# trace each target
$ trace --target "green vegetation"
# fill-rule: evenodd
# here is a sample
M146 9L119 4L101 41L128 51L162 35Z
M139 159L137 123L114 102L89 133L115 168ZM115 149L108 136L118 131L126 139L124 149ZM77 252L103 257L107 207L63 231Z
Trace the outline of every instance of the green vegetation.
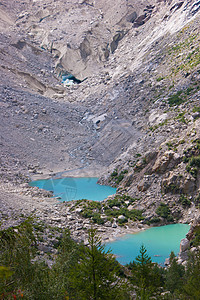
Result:
M179 140L181 141L174 140L172 141L170 141L166 143L166 145L168 148L168 150L173 150L175 153L177 151L177 147L180 145L184 144L185 142L185 140Z
M181 194L179 200L179 201L184 208L189 207L190 207L191 203L191 199L190 201L184 194Z
M179 105L187 101L188 100L188 96L195 94L200 88L200 86L194 83L186 89L185 90L181 90L175 93L169 97L168 98L168 104L171 106Z
M111 180L113 180L117 186L124 178L124 174L128 173L128 170L124 170L119 173L118 174L118 170L116 168L111 174Z
M159 82L161 81L165 78L164 77L160 77L162 76L159 77L156 79L158 83Z
M194 69L199 63L200 65L200 56L198 38L198 34L194 34L193 36L192 32L189 37L185 38L185 40L170 48L168 52L168 53L172 58L170 60L174 62L175 68L172 68L172 74L176 75L180 70L182 70L188 72Z
M177 119L181 122L185 124L186 124L189 122L185 119L184 114L185 116L185 112L182 112L181 114L180 112L176 118Z
M168 148L168 150L172 150L174 146L174 144L170 141L166 143L166 144Z
M112 209L112 211L109 207L105 207L105 214L108 216L117 218L121 215L122 215L126 218L123 220L118 220L119 224L128 222L128 218L129 219L133 221L139 220L143 220L145 218L142 215L142 211L140 210L133 209L129 211L127 208L123 207L119 209Z
M198 208L200 208L200 192L194 199L195 206Z
M36 227L39 232L41 228L33 219L29 218L16 227L0 231L0 299L4 300L17 299L36 299L40 300L56 299L105 300L110 299L129 300L133 299L133 294L136 294L135 298L140 299L184 299L195 300L200 298L200 288L199 284L200 276L200 252L198 249L190 255L186 268L178 264L174 254L170 254L170 266L166 269L159 266L151 260L144 245L141 246L139 254L134 261L130 263L125 267L121 266L115 259L111 252L106 250L97 234L96 230L91 228L88 232L88 247L77 243L71 239L69 231L59 229L62 234L60 245L57 253L54 257L53 265L49 267L44 260L39 260L36 239ZM192 246L198 247L200 244L200 230L197 226L192 242ZM51 228L51 233L56 232L59 230Z
M162 220L158 217L154 217L150 219L149 222L151 224L158 223Z
M117 221L121 225L127 222L128 222L129 219L133 221L138 220L143 220L142 212L141 210L131 209L133 210L128 210L128 206L138 200L139 199L131 198L130 196L126 195L116 195L114 199L109 199L104 205L104 211L106 216L113 218L117 218ZM120 220L118 218L121 215L125 216L124 217L124 219Z
M156 125L149 127L149 129L153 132L160 127L161 127L167 124L168 122L167 118L166 120L165 120L162 122Z
M156 210L156 214L161 217L165 219L169 222L173 222L174 220L168 205L164 203L160 203L160 204Z
M200 107L198 106L194 106L193 111L192 109L193 113L198 112L200 112Z
M101 218L101 214L100 214L102 207L100 202L96 201L89 201L84 199L82 202L80 200L77 205L83 204L82 205L82 211L79 213L85 218L90 218L93 222L98 224L100 225L104 224L104 220Z
M154 296L160 294L161 288L162 285L163 287L164 275L164 271L161 267L160 269L157 264L152 263L151 259L148 255L146 249L143 244L140 249L140 253L139 254L136 258L136 260L128 264L127 266L131 271L131 281L135 286L136 284L136 288L138 299L149 299Z
M146 157L143 157L142 159L135 164L134 169L137 173L138 172L142 170L147 164L147 162Z
M200 227L196 227L194 231L194 236L192 240L192 246L197 247L200 245Z
M130 196L123 194L125 195L116 195L113 199L109 199L105 202L101 202L85 200L86 199L77 201L76 207L78 205L81 209L80 213L82 217L91 219L92 222L101 225L105 223L106 221L110 221L113 222L114 218L116 218L119 225L121 225L128 222L130 220L129 219L133 221L138 220L143 220L142 211L133 209L129 211L127 207L131 204L138 200L138 199L130 197ZM118 220L118 216L119 216L122 215L125 217L123 220ZM101 215L104 210L104 215L102 219Z
M187 100L182 96L181 96L183 92L184 91L179 91L175 94L174 94L168 98L168 103L170 106L179 105L185 102Z
M182 290L183 284L183 279L185 274L185 270L183 266L178 264L174 253L172 252L171 251L170 258L170 266L167 273L166 274L166 280L165 284L167 289L171 291L172 294L177 294L178 292L178 291Z
M184 151L184 155L183 160L184 163L187 163L186 168L187 172L189 172L194 178L198 178L197 177L199 171L200 165L200 142L198 139L193 142L193 147L191 147Z

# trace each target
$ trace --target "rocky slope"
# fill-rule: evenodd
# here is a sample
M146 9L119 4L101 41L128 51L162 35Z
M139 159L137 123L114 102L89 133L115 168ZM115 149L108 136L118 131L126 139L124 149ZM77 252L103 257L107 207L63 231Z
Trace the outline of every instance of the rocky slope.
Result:
M29 213L38 209L38 215L47 219L54 218L53 209L46 213L46 206L57 205L55 201L43 198L30 188L23 184L32 178L48 176L61 171L65 174L86 176L103 174L99 182L117 186L119 192L140 200L129 209L142 210L145 223L160 224L172 221L190 222L199 215L199 143L200 139L199 124L200 109L199 98L200 67L199 42L199 14L200 8L199 1L133 1L118 0L113 3L104 0L68 1L64 0L50 1L39 0L9 1L2 0L0 4L0 19L1 37L0 41L1 109L1 158L1 214L11 216L13 211ZM169 212L164 215L157 210L162 202ZM68 225L68 219L64 213L59 224ZM76 221L81 217L78 213Z

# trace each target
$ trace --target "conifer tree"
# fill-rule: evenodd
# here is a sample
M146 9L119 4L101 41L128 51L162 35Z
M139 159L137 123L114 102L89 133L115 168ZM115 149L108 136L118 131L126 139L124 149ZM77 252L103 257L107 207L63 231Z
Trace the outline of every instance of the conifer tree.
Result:
M181 291L183 286L183 278L185 271L184 266L181 265L177 263L177 259L175 256L174 252L171 252L170 257L170 266L167 271L166 278L166 288L171 291L170 292L174 293L176 291Z
M108 300L111 299L129 299L128 295L124 296L122 287L123 285L118 275L119 269L119 265L113 256L110 252L105 250L105 246L101 244L101 240L97 235L96 229L91 229L89 232L88 247L83 247L78 264L73 268L73 272L71 272L71 277L73 280L74 289L79 293L78 299Z
M190 255L187 266L186 270L186 283L184 286L184 294L190 299L199 300L200 298L200 250L197 251L197 252Z

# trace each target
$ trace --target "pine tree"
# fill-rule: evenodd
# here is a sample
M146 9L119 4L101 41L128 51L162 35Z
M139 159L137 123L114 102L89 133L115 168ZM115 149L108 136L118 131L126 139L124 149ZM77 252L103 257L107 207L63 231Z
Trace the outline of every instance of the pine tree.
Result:
M92 229L89 232L89 246L83 248L80 257L78 264L74 267L71 273L72 284L74 285L74 290L79 293L76 297L79 299L107 300L112 299L129 299L128 295L124 296L123 291L123 284L120 279L118 275L119 271L119 265L113 256L109 251L105 251L105 246L101 244L101 241L97 234L96 230Z
M166 288L171 291L170 292L174 293L176 291L181 291L183 286L183 279L185 271L184 266L181 265L177 263L177 258L176 258L174 253L172 252L171 251L170 258L170 266L167 271L166 278Z
M135 287L136 284L137 288L137 294L139 298L144 300L147 299L155 293L159 293L159 288L164 285L163 284L164 279L163 276L163 270L156 265L158 264L152 263L151 257L148 256L147 251L147 250L143 244L140 249L140 254L136 257L136 261L132 262L130 265L132 269L132 282Z
M199 300L200 298L200 250L198 250L195 254L191 254L188 261L186 275L186 283L184 286L184 293L190 299Z

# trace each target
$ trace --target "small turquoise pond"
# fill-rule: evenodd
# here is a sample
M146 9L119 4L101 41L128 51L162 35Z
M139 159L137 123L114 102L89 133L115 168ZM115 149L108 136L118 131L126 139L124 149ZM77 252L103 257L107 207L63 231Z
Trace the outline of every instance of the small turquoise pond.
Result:
M112 187L98 184L97 183L98 178L94 177L82 178L64 177L66 178L56 179L38 180L30 183L31 186L36 186L42 189L49 191L53 191L55 197L59 197L61 201L67 201L85 199L97 201L101 201L108 197L108 196L116 193L116 189Z
M168 225L159 227L154 227L138 233L134 234L128 234L121 238L113 242L106 244L106 250L111 249L113 254L115 254L119 262L124 265L134 260L139 255L139 251L142 244L146 247L148 256L151 256L153 262L163 265L166 258L168 258L172 250L177 255L179 251L180 243L181 239L185 238L185 236L188 232L190 227L188 224L172 224Z

